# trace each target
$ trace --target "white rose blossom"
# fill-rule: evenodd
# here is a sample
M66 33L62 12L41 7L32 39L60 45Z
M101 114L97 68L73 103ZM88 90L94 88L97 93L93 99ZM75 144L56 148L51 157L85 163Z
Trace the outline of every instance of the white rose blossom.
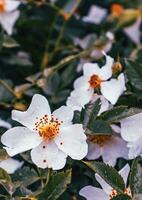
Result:
M105 182L105 180L104 180L97 174L95 174L95 177L99 184L101 185L102 189L95 187L90 185L86 186L80 190L79 194L84 197L88 200L94 200L96 196L97 200L109 200L114 197L118 195L118 192ZM127 186L127 181L130 170L130 168L128 164L126 164L119 172L119 173L122 177L124 181L126 186ZM125 189L124 194L126 194L131 197L132 195L131 196L131 191L129 187Z
M115 134L111 135L92 135L88 136L88 152L87 156L86 156L88 160L93 160L98 159L101 155L103 162L104 162L114 167L116 164L118 158L121 158L128 159L128 152L127 143L121 138L120 133L120 129L119 127L115 125L111 125L112 128L115 132Z
M74 89L71 93L66 102L68 106L70 106L78 108L84 108L84 106L92 100L94 94L94 90L100 89L100 90L102 94L112 105L116 104L116 103L118 99L123 93L126 89L125 84L125 80L123 72L119 75L117 79L111 78L113 79L109 79L112 77L112 68L114 61L110 56L107 56L104 52L106 59L106 64L101 68L95 63L88 63L84 64L83 69L83 76L80 77L75 80L74 85Z
M31 104L27 111L23 112L14 110L12 112L12 119L17 121L24 125L25 127L20 126L12 128L7 131L2 135L1 140L4 145L7 152L11 157L17 154L31 149L31 159L38 167L43 168L49 167L55 170L62 169L65 165L67 156L69 156L73 159L80 160L85 157L88 151L88 146L86 140L86 136L83 129L82 124L72 124L73 110L69 107L63 106L56 110L51 114L50 108L47 99L41 95L37 94L33 96Z
M121 135L124 140L128 143L127 145L129 149L129 158L132 159L133 159L138 156L142 156L142 142L141 144L142 138L142 124L141 126L142 120L142 113L140 113L135 115L134 115L127 118L123 119L120 121L121 125Z
M3 28L7 33L7 34L11 35L13 32L13 28L16 21L19 17L20 13L17 9L20 4L20 1L16 0L0 0L0 23Z

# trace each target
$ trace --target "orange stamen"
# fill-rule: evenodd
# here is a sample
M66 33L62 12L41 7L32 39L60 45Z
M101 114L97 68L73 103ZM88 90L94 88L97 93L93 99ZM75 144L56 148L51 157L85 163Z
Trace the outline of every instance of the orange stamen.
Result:
M95 75L92 75L89 81L91 87L95 89L99 88L102 81L99 76L94 74Z
M111 139L111 135L89 135L88 138L88 140L95 144L97 144L101 147L103 147L105 143Z
M5 10L5 3L6 5L5 0L0 0L0 12L4 12Z
M117 17L121 15L123 13L124 9L124 7L122 5L118 4L112 4L111 9L111 11L112 15Z
M42 138L47 141L51 140L55 138L59 132L60 128L60 126L62 122L58 120L59 119L52 117L54 116L48 117L48 115L44 115L42 118L38 119L36 123L35 122L35 126L34 131L37 131Z

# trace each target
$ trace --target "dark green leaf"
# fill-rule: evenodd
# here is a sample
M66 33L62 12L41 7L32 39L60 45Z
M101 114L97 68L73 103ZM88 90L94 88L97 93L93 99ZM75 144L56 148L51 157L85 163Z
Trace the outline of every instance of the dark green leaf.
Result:
M39 195L38 200L55 200L59 198L67 188L68 184L70 184L71 180L71 170L68 170L64 172L60 172L56 174L51 177L48 183L44 189L43 193Z
M109 123L119 122L121 119L126 118L131 116L142 112L142 109L136 108L131 108L129 109L125 106L119 106L117 107L116 107L106 112L101 116L103 120L107 121Z
M124 194L119 194L121 195L118 195L112 198L111 200L131 200L133 199L129 196Z
M142 194L142 167L139 162L142 160L142 159L138 157L139 158L136 158L133 162L131 169L130 178L130 186L132 194Z
M101 120L98 120L94 121L94 123L90 124L89 129L86 130L86 134L93 135L110 135L112 134L112 130L110 126L105 121Z
M142 65L141 63L137 63L132 61L127 60L126 63L126 74L128 79L133 87L134 88L138 90L142 90Z
M123 193L123 192L125 188L125 184L123 179L119 173L118 173L116 169L106 164L100 162L92 161L88 161L86 162L87 161L83 162L91 169L102 177L111 187L121 193Z

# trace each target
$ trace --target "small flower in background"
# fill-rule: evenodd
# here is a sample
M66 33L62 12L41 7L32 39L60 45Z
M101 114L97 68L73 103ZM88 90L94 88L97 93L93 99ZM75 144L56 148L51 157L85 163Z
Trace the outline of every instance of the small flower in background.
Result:
M0 23L3 28L7 33L7 34L11 35L13 32L13 28L16 21L19 17L20 13L17 9L20 4L20 1L16 0L0 0Z
M9 159L1 160L0 163L0 168L4 169L7 173L12 174L23 165L23 162L21 162L12 158L7 158ZM1 119L0 120L0 127L5 127L3 128L9 129L11 128L11 124Z
M18 169L22 167L23 163L24 162L21 162L12 158L8 158L8 159L1 161L0 162L0 168L4 169L7 173L12 174Z
M116 134L110 135L92 135L88 136L88 150L87 159L92 160L98 159L101 155L102 157L103 162L112 166L115 166L118 158L121 158L128 159L128 151L127 144L120 136L120 132L119 128L114 125L112 125L112 129L114 130Z
M65 165L68 154L72 159L80 160L86 156L88 151L88 146L86 140L86 136L84 132L83 128L81 124L72 124L73 110L69 107L63 106L56 110L51 114L50 108L48 102L44 96L36 94L33 98L30 106L27 111L23 112L18 111L14 110L12 112L12 119L17 121L27 127L23 127L17 126L19 127L12 128L7 131L2 135L1 140L4 145L7 152L11 157L19 153L32 149L31 154L32 161L40 168L48 168L46 167L52 168L55 170L63 168Z
M142 124L142 113L140 113L135 115L134 115L130 117L123 119L120 121L121 125L121 135L124 140L128 143L129 153L129 158L132 159L138 156L142 156L142 142L141 144L142 136L142 127L141 122Z
M87 16L83 17L83 21L88 23L92 23L97 24L97 25L101 23L104 18L105 18L107 14L107 10L98 6L94 5L92 5Z
M88 48L94 44L94 49L91 51L90 56L92 58L96 57L94 58L98 59L102 57L103 57L102 51L103 53L103 51L107 53L108 52L111 50L113 42L114 42L114 34L111 32L109 31L104 34L104 35L99 38L97 38L95 34L90 34L82 38L81 39L76 37L74 38L73 39L74 44L79 46L83 49L87 49ZM86 62L87 64L87 60L86 58Z
M114 105L117 101L118 99L123 93L126 89L125 84L124 74L122 73L119 75L117 79L110 79L112 75L113 70L112 67L114 62L113 58L110 57L105 54L106 60L106 64L101 68L95 63L88 63L84 64L83 69L83 76L82 76L75 80L74 85L74 89L71 93L67 100L67 105L69 106L73 106L78 108L82 107L91 101L94 93L94 90L96 90L100 89L101 92L104 97Z
M95 174L95 177L99 184L101 185L102 189L96 187L90 186L92 185L86 186L80 190L79 194L84 197L88 200L94 200L94 197L97 197L97 199L102 200L109 200L109 199L114 197L118 195L118 192L109 185L97 174ZM127 181L130 170L130 168L128 164L126 164L119 172L119 174L123 177L126 187L127 185ZM126 194L131 197L131 192L129 187L125 189L124 194Z
M140 40L141 34L140 30L141 22L142 22L141 18L138 18L135 23L125 28L124 27L124 31L129 38L137 45L140 44Z

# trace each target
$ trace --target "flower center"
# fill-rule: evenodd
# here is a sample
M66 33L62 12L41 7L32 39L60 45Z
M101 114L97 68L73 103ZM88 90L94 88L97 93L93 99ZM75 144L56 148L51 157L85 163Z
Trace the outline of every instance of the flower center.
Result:
M112 189L112 190L109 196L110 198L111 199L119 194L118 193L115 189Z
M105 143L111 139L111 135L89 135L88 138L89 141L95 144L97 144L102 147L103 147Z
M113 16L118 17L123 13L124 9L122 5L118 4L112 4L111 8L111 12Z
M51 140L55 138L59 132L60 127L61 123L62 123L64 122L60 121L56 118L54 118L51 114L51 117L47 116L49 115L43 115L45 116L37 120L36 124L35 122L35 127L34 129L36 132L37 130L40 136L41 137L45 140L47 141Z
M0 0L0 12L4 12L5 10L5 0Z
M118 192L114 189L113 188L109 196L110 198L110 200L114 197L118 195ZM131 191L129 187L125 189L124 194L128 195L128 196L132 197Z
M91 87L95 89L100 87L100 85L102 81L99 76L94 74L95 75L92 75L89 81L88 81Z

